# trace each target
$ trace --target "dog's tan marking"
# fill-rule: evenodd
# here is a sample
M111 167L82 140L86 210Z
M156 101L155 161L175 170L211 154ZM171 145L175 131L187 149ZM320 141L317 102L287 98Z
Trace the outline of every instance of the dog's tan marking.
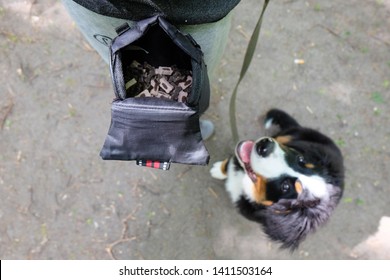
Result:
M269 200L266 200L259 202L265 206L270 206L275 202L273 202Z
M311 169L315 168L315 165L311 163L306 163L305 166L306 168Z
M222 163L221 166L221 170L222 174L227 175L227 165L229 161L229 159L225 159Z
M282 135L284 136L279 136L274 139L278 142L278 143L284 145L282 144L286 144L288 143L292 140L292 136L288 135Z
M303 188L302 183L298 180L296 180L295 185L295 189L298 194L302 193Z
M268 200L266 200L266 179L258 175L257 174L257 179L256 183L254 183L253 187L254 197L256 202L262 204L266 206L269 206L273 204L273 202Z

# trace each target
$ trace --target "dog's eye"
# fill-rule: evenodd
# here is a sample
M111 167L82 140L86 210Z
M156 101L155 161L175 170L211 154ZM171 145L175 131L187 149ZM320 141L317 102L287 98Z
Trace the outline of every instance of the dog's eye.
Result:
M302 155L298 155L297 158L298 164L301 166L305 166L306 162L304 157Z
M281 190L283 193L287 193L290 189L291 187L289 182L287 181L286 181L282 183L281 186Z

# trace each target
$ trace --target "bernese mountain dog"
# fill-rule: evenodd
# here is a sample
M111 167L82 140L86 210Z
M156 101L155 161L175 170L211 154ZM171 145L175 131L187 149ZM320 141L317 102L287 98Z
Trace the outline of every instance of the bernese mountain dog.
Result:
M335 143L328 137L316 130L303 127L293 118L282 110L272 109L265 116L265 128L278 127L278 132L271 137L263 137L255 141L248 140L239 142L235 150L235 155L223 161L216 162L210 171L212 176L217 179L226 180L225 187L231 198L241 214L250 220L261 224L265 233L271 240L279 242L282 248L296 249L309 233L313 232L328 220L332 212L340 200L344 187L344 173L343 158L341 152Z

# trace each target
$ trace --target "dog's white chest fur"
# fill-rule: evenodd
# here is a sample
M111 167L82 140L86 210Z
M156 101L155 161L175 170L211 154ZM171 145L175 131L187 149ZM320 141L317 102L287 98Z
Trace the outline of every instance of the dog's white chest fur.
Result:
M210 171L212 177L222 180L226 179L225 187L230 196L234 204L239 200L242 195L245 195L250 201L254 201L253 192L253 183L249 177L243 172L239 170L235 170L234 164L228 164L227 168L227 172L228 176L222 173L222 168L223 162L221 161L215 163Z

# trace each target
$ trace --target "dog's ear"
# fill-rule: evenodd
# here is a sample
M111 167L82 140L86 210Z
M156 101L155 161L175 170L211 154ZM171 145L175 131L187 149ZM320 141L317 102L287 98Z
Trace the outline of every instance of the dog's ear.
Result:
M337 204L341 195L341 188L330 186L330 194L328 197L321 199L314 199L310 196L303 193L301 195L298 199L283 199L266 208L265 211L259 211L258 215L262 215L261 222L264 228L264 232L274 241L280 242L282 248L288 248L292 250L296 249L308 234L315 232L318 228L326 223Z

